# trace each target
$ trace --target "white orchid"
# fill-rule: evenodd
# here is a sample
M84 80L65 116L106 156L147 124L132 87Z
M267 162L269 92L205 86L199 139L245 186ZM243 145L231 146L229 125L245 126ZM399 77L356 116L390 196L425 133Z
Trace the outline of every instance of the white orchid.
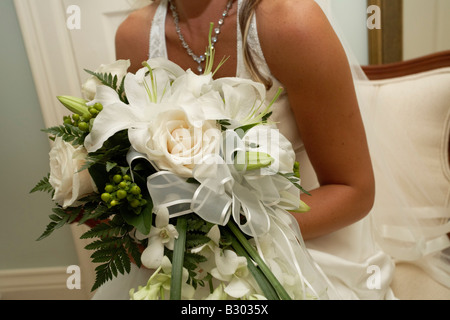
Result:
M220 235L220 231L218 225L214 225L207 234L207 237L211 239L210 241L198 247L191 249L192 253L200 254L206 258L206 261L199 263L198 268L198 274L200 278L203 278L206 274L211 272L211 271L215 266L215 252L219 247Z
M227 300L229 297L225 291L225 285L222 283L220 283L209 296L206 297L205 300Z
M171 285L171 277L172 265L170 261L167 256L164 256L161 261L160 265L155 271L149 279L145 287L139 286L137 292L133 287L129 292L131 300L157 300L161 299L164 300L168 291L170 291ZM181 292L182 298L187 299L192 299L195 293L195 289L191 285L187 284L188 275L188 271L183 268L182 288Z
M249 294L254 289L247 279L250 274L247 265L247 258L239 256L232 250L223 250L219 248L215 248L215 258L216 268L212 269L210 274L215 278L228 284L224 287L224 292L230 296L236 298L240 298Z
M148 237L148 245L141 255L142 264L149 269L155 269L160 266L164 256L164 247L166 247L170 250L173 250L174 244L174 240L178 237L178 233L175 227L171 224L169 224L169 213L167 208L161 207L156 210L155 226L150 229L150 233L148 235L144 235L137 231L136 235L136 239L143 240Z

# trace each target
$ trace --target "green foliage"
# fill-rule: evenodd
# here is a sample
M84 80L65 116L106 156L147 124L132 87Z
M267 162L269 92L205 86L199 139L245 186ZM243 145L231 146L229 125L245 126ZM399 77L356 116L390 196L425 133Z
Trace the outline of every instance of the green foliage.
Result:
M50 193L51 193L53 197L54 189L50 183L49 180L50 175L49 173L46 177L42 178L30 192L31 193L38 192L38 191Z
M49 134L53 136L52 139L53 141L55 137L61 137L63 141L70 143L75 146L82 145L84 144L84 140L87 134L83 131L76 127L70 124L66 123L62 125L44 129L42 131Z
M194 213L187 216L186 225L186 231L185 250L183 263L183 267L187 269L189 275L188 282L190 284L196 289L198 285L203 286L205 285L204 281L198 278L197 273L198 265L201 263L206 261L206 258L202 255L191 252L191 249L195 248L207 243L212 240L207 235L213 225L213 224L207 222ZM166 250L165 254L173 261L173 252Z
M120 216L116 215L112 220L100 223L82 235L81 239L97 238L93 242L87 245L85 249L94 251L91 256L92 262L100 264L96 268L96 279L91 290L95 290L106 282L121 274L129 273L131 269L131 257L139 267L141 266L139 246L131 236L130 233L133 227L127 224Z
M97 164L102 166L105 168L104 172L109 172L114 168L118 166L126 167L128 171L128 165L126 162L126 155L131 145L128 139L127 130L124 130L117 133L111 137L105 142L101 148L94 152L89 153L85 164L80 170L88 169Z
M47 237L51 234L56 230L67 224L74 222L78 217L80 213L80 209L66 210L61 209L63 208L57 207L52 210L53 214L49 216L51 221L47 226L45 230L41 236L37 240L41 240Z
M91 75L97 78L102 84L107 86L111 88L117 92L122 102L127 103L128 103L125 93L124 82L125 78L124 77L119 85L118 80L118 76L116 75L114 76L110 73L99 73L95 72L85 69L86 72Z

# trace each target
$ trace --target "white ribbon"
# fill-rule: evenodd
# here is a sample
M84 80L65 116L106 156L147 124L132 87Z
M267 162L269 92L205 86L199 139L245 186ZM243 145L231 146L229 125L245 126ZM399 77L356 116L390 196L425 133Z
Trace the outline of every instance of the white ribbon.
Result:
M296 220L286 211L298 209L300 202L300 191L284 177L277 174L269 175L265 174L261 175L257 170L248 172L236 170L235 161L241 151L245 150L243 143L234 131L228 131L224 137L224 143L230 139L234 140L234 148L223 147L222 155L212 154L205 156L202 163L196 165L193 171L193 177L197 182L191 183L168 171L158 171L147 178L147 187L155 207L167 207L170 219L194 212L207 222L223 226L227 224L231 216L242 231L246 234L254 238L258 251L264 260L263 252L260 247L258 238L269 232L274 233L274 244L278 252L278 256L290 270L290 275L298 275L304 294L318 298L323 298L325 294L325 282L316 267L306 250ZM146 156L139 153L132 149L127 157L130 167L133 160L143 158L148 160Z
M296 210L300 204L300 195L287 179L276 174L268 175L266 171L262 176L257 170L245 173L245 163L241 162L243 169L239 172L235 167L235 162L244 161L240 157L246 150L244 143L236 132L229 130L224 133L222 156L215 154L209 154L203 157L202 162L196 165L193 171L193 178L200 183L191 183L169 171L159 171L155 165L144 155L131 148L126 158L130 165L135 159L145 159L151 163L157 172L147 178L147 187L155 207L168 207L170 218L178 217L189 213L195 213L205 220L214 224L226 225L231 215L243 232L251 236L263 235L270 229L270 221L267 209L273 206L278 206L286 210Z

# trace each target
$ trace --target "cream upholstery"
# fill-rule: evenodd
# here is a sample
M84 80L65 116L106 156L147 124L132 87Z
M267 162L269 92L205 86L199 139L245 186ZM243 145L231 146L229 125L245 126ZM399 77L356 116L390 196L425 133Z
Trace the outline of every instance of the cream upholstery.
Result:
M388 173L375 168L377 179L377 198L376 205L381 213L376 213L374 219L379 223L385 223L392 228L386 227L386 237L379 240L398 261L394 280L392 285L395 295L400 299L450 299L450 289L437 281L450 283L449 275L444 273L436 277L427 259L428 247L444 248L450 244L450 240L446 234L450 218L450 176L449 153L450 121L450 68L441 68L411 75L381 80L374 80L362 86L362 94L371 101L372 115L375 120L375 134L380 133L390 138L384 140L382 148L375 151L386 153L386 158L393 170ZM417 231L423 239L423 246L414 244L404 248L400 245L401 235L394 232L405 222L399 215L398 207L393 207L390 212L391 190L385 175L393 175L400 187L408 205L406 214L416 215L414 221L424 222ZM429 233L427 227L438 231ZM444 263L450 264L450 260Z

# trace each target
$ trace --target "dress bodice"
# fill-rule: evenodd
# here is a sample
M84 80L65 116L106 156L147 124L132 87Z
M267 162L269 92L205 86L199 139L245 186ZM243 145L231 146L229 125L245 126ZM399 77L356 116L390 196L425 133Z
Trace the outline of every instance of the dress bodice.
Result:
M303 145L295 119L288 100L287 94L283 92L274 105L271 120L284 125L279 126L280 131L292 144L298 160L301 165L302 183L305 188L311 189L318 186L315 176ZM283 86L271 73L265 59L258 35L256 16L254 15L251 21L247 41L256 66L262 75L270 79L273 84L267 93L267 100L270 102L275 95L279 88ZM168 0L161 0L160 4L156 11L152 24L150 33L149 52L149 58L163 57L168 58L165 35L165 22L168 9ZM251 75L244 62L244 58L240 26L236 18L237 32L237 59L236 76L242 78L251 79ZM237 0L239 14L241 7L243 0Z

